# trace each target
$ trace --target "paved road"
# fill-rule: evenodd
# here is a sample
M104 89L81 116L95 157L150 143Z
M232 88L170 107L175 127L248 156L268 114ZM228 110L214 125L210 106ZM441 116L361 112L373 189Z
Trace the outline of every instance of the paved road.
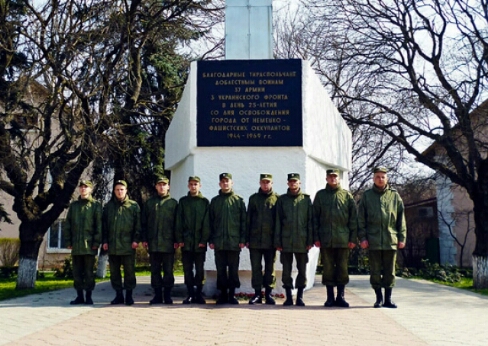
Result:
M175 291L175 304L171 306L151 306L147 303L152 295L148 277L139 277L133 307L108 305L114 294L108 282L98 284L94 293L95 306L71 306L67 303L74 298L74 290L68 289L0 302L0 345L205 345L340 345L486 345L488 341L488 297L419 280L398 279L393 295L399 309L373 309L374 293L369 285L367 276L352 276L350 284L346 288L346 298L351 305L349 309L323 307L326 293L317 276L314 288L304 293L305 307L283 307L280 299L277 306L250 306L243 300L239 306L215 306L210 298L208 305L182 305L184 290L180 282Z

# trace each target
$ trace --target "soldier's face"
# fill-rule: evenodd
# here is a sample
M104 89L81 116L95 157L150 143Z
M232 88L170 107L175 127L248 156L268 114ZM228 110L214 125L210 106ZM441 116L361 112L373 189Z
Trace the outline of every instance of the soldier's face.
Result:
M227 193L231 191L233 185L233 181L232 180L227 178L224 178L220 180L219 185L222 191L222 192Z
M270 192L272 189L273 182L269 180L260 180L260 187L263 192Z
M127 194L127 188L123 185L122 185L119 184L114 187L114 193L117 199L121 201L122 201L126 198Z
M188 183L188 187L190 194L190 195L194 196L198 195L199 192L201 188L201 183L197 181L193 181L193 180Z
M340 181L340 179L337 175L333 174L328 174L326 178L327 184L331 186L332 187L337 187Z
M378 188L382 189L386 187L388 180L387 174L383 172L377 172L375 173L374 174L374 178L373 176L374 183Z
M168 183L164 182L158 182L155 187L159 196L165 196L168 194L170 187L170 186Z
M292 192L297 192L300 187L300 180L288 180L288 182L287 184L289 188Z
M82 199L86 199L90 196L92 192L92 188L86 185L81 185L80 187L79 185L79 190L80 196Z

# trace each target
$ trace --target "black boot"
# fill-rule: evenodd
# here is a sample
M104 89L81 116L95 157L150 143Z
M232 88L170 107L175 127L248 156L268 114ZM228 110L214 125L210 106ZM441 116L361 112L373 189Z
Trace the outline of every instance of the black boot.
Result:
M251 305L258 304L262 304L262 299L261 290L255 289L255 293L253 297L249 300L249 304Z
M271 291L272 293L272 288L268 287L266 287L265 292L265 303L268 305L275 305L276 303L272 296Z
M74 300L70 301L70 305L75 305L84 304L85 302L83 295L83 290L77 290L77 296Z
M235 288L231 288L230 290L229 288L229 293L228 302L229 304L238 305L239 303L238 301L235 297Z
M125 305L129 306L134 304L134 301L132 295L132 290L126 290L125 303Z
M93 305L92 295L92 291L88 290L86 292L85 304L88 305Z
M165 287L164 290L164 304L170 305L173 304L173 301L171 297L171 292L172 288L170 287Z
M326 287L327 293L327 299L325 303L324 304L325 307L332 307L334 304L334 287L332 286L327 285Z
M335 305L339 307L345 307L345 308L349 307L349 303L346 302L344 297L345 289L345 285L338 285L337 288L337 296L335 301Z
M124 304L124 299L123 292L122 290L118 290L116 291L116 295L115 297L111 302L112 305L120 304Z
M304 288L298 288L297 291L296 306L305 306L305 304L303 300L303 296Z
M184 299L182 303L185 304L190 304L195 302L194 293L194 289L193 285L187 285L187 289L188 295L186 299Z
M196 290L194 302L198 304L206 304L206 302L203 296L202 289L203 291L203 286L199 285L198 287L197 285L197 290Z
M162 292L162 288L155 288L154 291L154 297L149 302L150 305L158 304L162 304L163 303Z
M293 305L292 293L292 289L290 288L285 288L286 295L286 299L283 304L285 306L289 306Z
M392 288L385 288L385 301L383 305L383 307L390 308L397 308L397 306L391 299L392 292Z
M227 304L228 302L228 296L227 289L221 289L221 293L219 297L216 302L217 305Z
M383 306L383 297L382 292L380 287L379 289L375 289L376 298L376 302L374 304L374 308L379 308Z

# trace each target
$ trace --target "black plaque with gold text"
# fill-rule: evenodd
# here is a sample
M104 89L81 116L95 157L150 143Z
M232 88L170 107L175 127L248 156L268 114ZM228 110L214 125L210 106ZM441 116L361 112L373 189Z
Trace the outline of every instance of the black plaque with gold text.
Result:
M197 91L197 146L302 146L302 89L301 85L302 67L301 60L297 59L289 60L242 60L202 61L198 62Z

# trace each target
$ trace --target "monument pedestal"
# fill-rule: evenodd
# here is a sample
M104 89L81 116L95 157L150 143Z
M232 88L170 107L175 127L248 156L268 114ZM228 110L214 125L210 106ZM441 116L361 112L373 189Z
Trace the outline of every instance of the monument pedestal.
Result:
M306 61L296 60L227 60L196 62L192 63L189 77L182 98L166 136L165 168L171 171L171 194L175 199L187 194L187 181L189 176L198 175L202 181L201 191L209 200L219 193L219 173L232 172L235 192L244 198L246 205L250 195L259 189L259 173L272 173L274 178L273 190L282 195L287 192L287 173L294 172L301 174L301 189L313 198L316 192L325 186L326 170L334 168L341 170L341 184L346 188L348 184L347 174L351 166L351 132L331 101L317 76ZM250 274L251 269L248 249L243 249L240 258L240 270L241 292L252 293ZM215 268L213 249L207 251L206 269L209 274L204 292L211 297L216 289L213 272ZM312 285L320 250L314 247L310 252L307 272L309 289ZM281 288L281 265L278 252L276 261L277 277L277 293Z

